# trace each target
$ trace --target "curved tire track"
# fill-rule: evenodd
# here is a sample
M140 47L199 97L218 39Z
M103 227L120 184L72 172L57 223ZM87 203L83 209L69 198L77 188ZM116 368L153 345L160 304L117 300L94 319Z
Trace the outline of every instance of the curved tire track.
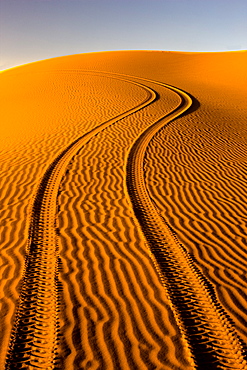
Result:
M61 153L52 163L42 179L33 199L30 225L28 253L19 306L9 348L6 369L35 368L53 369L55 365L58 330L57 273L56 223L55 225L56 201L60 182L68 164L78 150L90 140L96 134L108 126L150 104L157 99L156 93L145 85L125 79L130 78L158 84L175 92L181 97L181 103L179 107L149 128L139 136L129 153L127 164L127 188L135 213L152 252L155 257L154 262L172 304L178 323L188 342L195 359L195 364L201 369L239 369L247 369L245 357L241 342L236 334L230 321L218 302L213 289L210 284L193 264L192 260L178 240L173 232L159 214L146 189L143 166L146 149L151 139L159 129L187 111L192 105L192 99L181 90L165 84L142 78L111 73L111 77L138 85L149 92L149 96L145 102L130 110L102 124L74 142ZM109 74L101 71L94 71L94 73Z
M245 348L243 344L235 331L230 319L218 301L212 286L194 264L192 259L184 247L180 244L173 231L159 213L147 190L145 183L144 165L145 151L154 135L163 127L188 110L192 105L192 100L188 94L172 86L152 81L168 88L177 93L181 98L181 105L169 114L142 133L131 148L127 161L127 191L143 233L148 242L158 272L170 299L178 324L188 343L194 360L194 365L200 369L247 369Z
M110 77L134 84L146 90L148 95L144 102L129 110L103 123L75 141L59 154L46 171L37 189L32 202L30 214L29 243L19 303L9 346L6 364L6 369L33 368L54 369L56 362L56 352L58 337L58 286L57 282L58 268L58 261L56 237L56 225L57 197L61 180L68 164L81 147L85 145L93 136L123 118L147 106L157 99L157 94L151 89L139 83L115 76Z

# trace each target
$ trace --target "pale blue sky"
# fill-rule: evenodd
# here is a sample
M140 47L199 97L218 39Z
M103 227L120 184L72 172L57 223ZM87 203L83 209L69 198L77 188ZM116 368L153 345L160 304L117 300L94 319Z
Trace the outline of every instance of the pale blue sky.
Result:
M0 54L0 68L4 69L30 62L65 55L98 51L117 50L158 50L181 51L222 51L247 49L247 0L0 0L0 21L1 25Z

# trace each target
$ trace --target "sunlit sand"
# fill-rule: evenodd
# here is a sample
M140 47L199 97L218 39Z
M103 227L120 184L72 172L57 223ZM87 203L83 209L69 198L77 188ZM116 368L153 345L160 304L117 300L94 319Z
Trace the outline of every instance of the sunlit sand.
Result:
M247 369L246 358L247 320L246 303L247 293L246 270L247 251L246 172L247 150L247 52L209 53L192 53L125 51L85 54L51 59L7 70L1 73L0 180L1 273L0 286L1 301L0 322L0 369L183 369Z

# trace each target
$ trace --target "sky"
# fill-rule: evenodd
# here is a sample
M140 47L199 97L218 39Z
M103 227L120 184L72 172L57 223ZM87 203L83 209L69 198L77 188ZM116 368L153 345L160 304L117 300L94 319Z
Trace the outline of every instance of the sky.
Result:
M100 51L123 50L156 50L197 52L202 51L220 51L247 50L247 0L0 0L0 69L5 69L35 61L66 55Z

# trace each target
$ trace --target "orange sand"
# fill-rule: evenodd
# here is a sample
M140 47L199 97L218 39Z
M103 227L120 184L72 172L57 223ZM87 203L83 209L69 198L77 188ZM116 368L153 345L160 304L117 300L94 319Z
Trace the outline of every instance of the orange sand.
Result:
M247 86L247 52L211 53L185 53L130 51L86 54L50 59L1 72L0 179L1 227L0 272L1 313L0 318L0 369L97 369L247 369L245 353L247 334L246 236Z

